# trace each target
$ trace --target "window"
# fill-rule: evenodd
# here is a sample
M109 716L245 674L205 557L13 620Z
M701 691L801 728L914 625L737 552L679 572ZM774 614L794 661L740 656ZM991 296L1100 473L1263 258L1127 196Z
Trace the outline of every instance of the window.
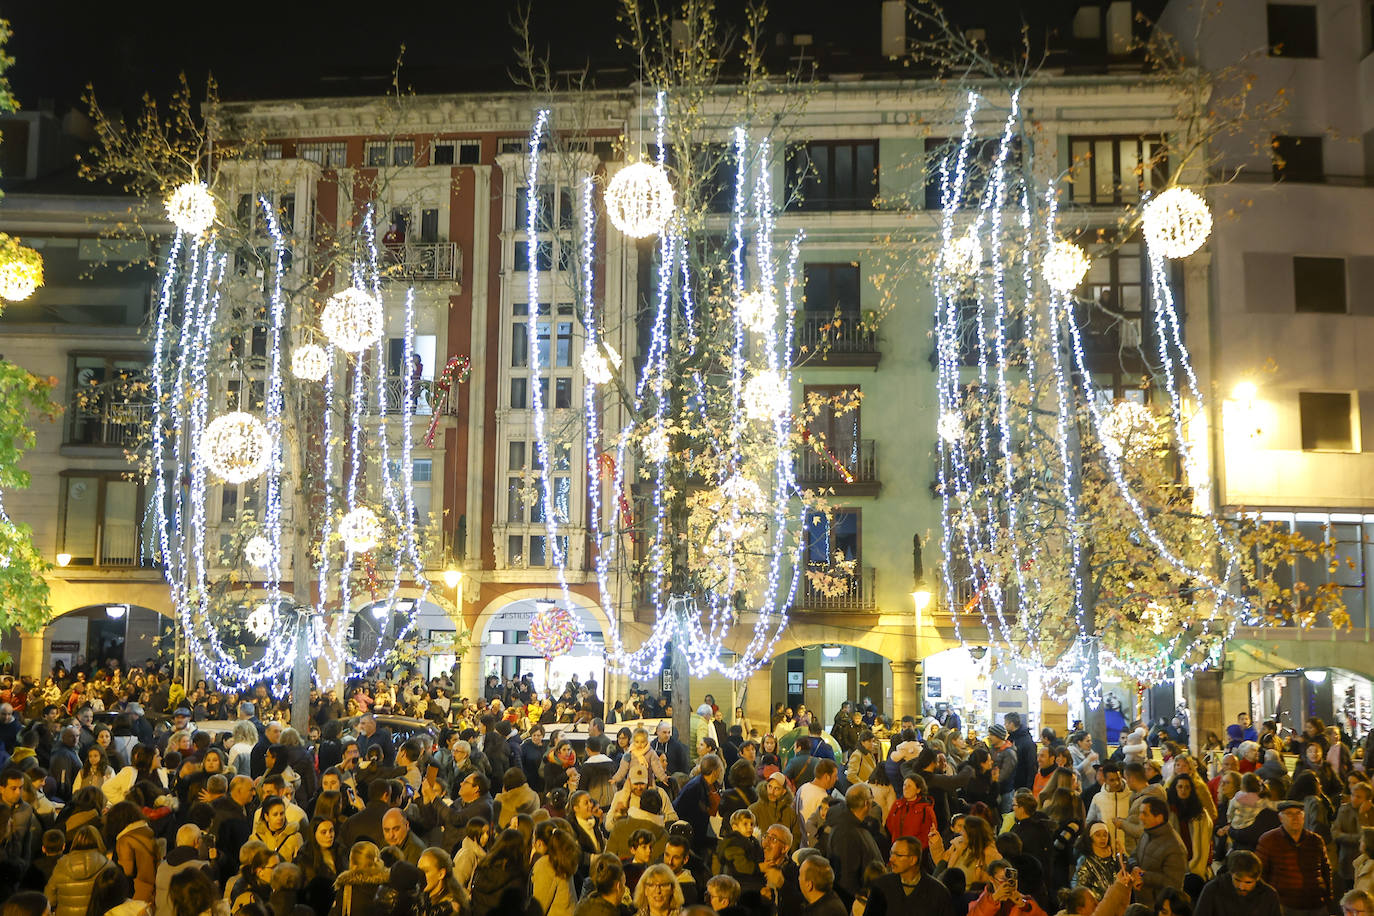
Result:
M142 358L119 358L100 355L72 355L69 374L73 404L67 412L66 444L76 445L133 447L140 441L144 422L151 417L146 384L147 360Z
M1143 329L1142 321L1146 272L1142 260L1142 245L1136 241L1122 244L1092 258L1083 290L1083 296L1101 307L1088 309L1085 326L1092 344L1101 344L1114 352L1120 347L1139 347Z
M435 243L439 241L439 210L435 208L425 208L421 210L420 231L419 241L423 243Z
M535 246L535 268L540 271L550 271L553 267L553 241L538 241ZM525 272L529 270L529 244L523 240L518 240L514 243L515 247L514 270L520 272Z
M986 138L971 141L966 161L967 185L961 204L967 208L977 207L994 170L1001 148L1000 138ZM925 209L938 210L943 208L941 162L948 159L951 177L958 157L961 141L947 138L930 138L925 141ZM1019 167L1021 150L1019 138L1014 137L1008 150L1006 168L1010 170Z
M831 313L837 311L856 314L860 309L860 274L859 265L855 263L807 263L804 267L804 308L808 311L816 310Z
M829 516L822 512L809 512L805 519L804 544L807 565L830 568L837 559L856 562L860 559L860 514L858 510L834 509Z
M507 566L512 567L544 567L552 564L553 558L547 547L547 534L528 534L526 535L509 535L507 543ZM566 558L568 541L566 536L558 534L557 539L562 555Z
M1321 182L1324 176L1322 137L1314 136L1274 135L1272 142L1273 176L1276 181L1283 180L1298 182Z
M412 499L414 510L414 521L417 526L428 527L431 521L430 516L432 500L433 460L428 458L412 459L411 465ZM393 487L397 488L398 494L403 485L403 468L400 459L391 459L388 463L388 470Z
M1298 579L1313 588L1330 583L1341 586L1343 598L1354 628L1365 628L1369 617L1366 575L1374 569L1374 553L1369 549L1374 540L1374 515L1348 511L1329 512L1305 510L1301 512L1281 511L1265 511L1258 514L1262 521L1287 531L1301 534L1318 543L1329 543L1335 547L1335 563L1329 565L1325 558L1300 558L1296 569L1288 565L1260 570L1284 586L1289 586ZM1319 620L1317 626L1330 626L1330 621Z
M386 143L367 143L365 151L365 163L367 167L384 167L387 163L387 157L388 147Z
M394 144L391 149L391 164L395 166L408 166L413 164L414 160L414 143L409 141L405 141Z
M1283 4L1267 4L1267 22L1269 55L1275 57L1318 58L1317 8L1313 5Z
M1162 139L1157 137L1070 137L1070 147L1072 172L1071 193L1074 202L1082 204L1117 204L1138 201L1143 190L1163 188L1167 180L1168 169Z
M1299 313L1316 313L1343 314L1347 312L1345 265L1344 258L1314 257L1293 257L1293 267L1295 310Z
M871 141L816 141L791 147L787 151L787 195L795 195L795 208L805 210L872 210L878 191L878 143Z
M431 155L431 165L440 166L450 166L455 164L455 160L456 148L454 143L450 142L441 142L435 144Z
M479 164L481 156L481 141L473 140L466 141L459 141L458 146L458 163L461 165L472 165Z
M317 163L323 168L339 169L346 166L347 146L345 142L333 142L331 143L302 143L297 145L297 158L308 160Z
M1342 392L1300 392L1299 398L1302 447L1304 451L1324 450L1337 451L1354 451L1352 412L1352 395Z
M142 527L145 493L143 485L139 481L122 479L122 474L66 473L62 478L59 536L59 551L72 554L71 565L129 567L153 565L150 559L154 545L152 536L144 539Z

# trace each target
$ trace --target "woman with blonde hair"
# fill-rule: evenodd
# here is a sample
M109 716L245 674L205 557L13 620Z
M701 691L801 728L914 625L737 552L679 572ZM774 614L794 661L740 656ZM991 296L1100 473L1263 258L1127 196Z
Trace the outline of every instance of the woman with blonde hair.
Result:
M531 875L533 896L544 916L571 916L577 903L577 895L574 883L574 875L581 862L582 850L577 840L566 829L553 829L544 840L545 853L533 865Z
M424 877L425 882L417 910L419 916L458 916L468 909L468 896L455 877L452 860L446 851L437 847L429 847L420 856L416 866Z
M658 863L647 868L637 883L634 896L635 916L679 916L684 904L684 895L671 869L666 864Z
M360 841L353 844L349 856L349 868L338 875L335 881L335 901L331 912L332 916L351 916L356 913L367 913L373 909L379 891L387 884L390 874L388 869L383 866L378 847L370 841Z

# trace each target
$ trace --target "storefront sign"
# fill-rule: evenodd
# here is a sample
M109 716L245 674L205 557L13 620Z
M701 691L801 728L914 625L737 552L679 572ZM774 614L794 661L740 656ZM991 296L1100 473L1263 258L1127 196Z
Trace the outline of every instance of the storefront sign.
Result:
M806 689L818 689L820 685L819 679L806 679L805 683Z
M933 698L941 698L942 681L940 677L927 677L926 682L927 683L926 696Z
M804 675L803 672L791 672L790 670L787 674L787 682L789 686L795 685L800 686L803 682Z

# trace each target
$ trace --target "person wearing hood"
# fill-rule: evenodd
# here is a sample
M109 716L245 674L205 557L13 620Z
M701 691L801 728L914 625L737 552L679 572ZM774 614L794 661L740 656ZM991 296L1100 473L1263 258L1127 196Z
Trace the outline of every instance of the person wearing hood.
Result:
M771 825L778 824L787 828L793 838L793 847L787 851L792 853L798 846L802 831L793 793L788 789L786 777L780 772L775 772L767 778L765 790L757 801L750 805L749 809L754 815L757 828L761 834L766 834Z
M285 800L277 796L271 796L264 801L260 810L260 816L256 821L252 837L260 841L283 861L290 862L294 861L302 843L302 839L297 827L287 819Z
M513 767L506 771L502 781L503 791L497 794L494 800L495 822L498 827L510 824L512 818L519 813L532 814L539 808L539 795L528 786L524 771Z
M114 864L102 853L102 842L97 827L88 825L77 830L71 842L71 851L59 859L44 891L53 910L53 916L86 916L96 875Z
M335 900L330 916L367 916L372 910L382 889L387 886L390 876L389 870L383 865L377 844L365 840L354 843L349 856L349 867L338 875L334 882Z
M200 855L202 832L195 824L187 824L180 827L175 837L176 845L168 851L164 860L158 865L155 875L155 916L172 916L172 908L168 898L168 892L172 878L179 872L194 868L201 869L210 879L214 877L210 862Z
M614 826L637 809L642 808L644 798L655 794L660 800L658 811L662 817L662 822L665 826L677 820L677 814L665 789L650 782L648 769L639 765L631 768L626 784L613 797L604 819L604 826L609 830L613 830Z
M1235 850L1226 855L1226 869L1205 885L1198 896L1194 910L1195 916L1281 916L1282 909L1278 895L1274 888L1262 880L1263 865L1258 856L1248 850Z
M1146 729L1142 725L1133 730L1122 742L1121 750L1124 763L1143 763L1149 755L1149 748Z

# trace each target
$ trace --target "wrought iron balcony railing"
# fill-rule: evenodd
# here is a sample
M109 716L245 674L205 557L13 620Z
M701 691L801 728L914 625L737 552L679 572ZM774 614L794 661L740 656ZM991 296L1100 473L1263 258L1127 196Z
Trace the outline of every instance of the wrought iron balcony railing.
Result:
M876 458L876 442L870 438L836 443L825 443L825 454L818 454L814 449L806 448L799 454L796 475L798 484L807 487L834 487L858 484L875 484L879 482Z
M409 382L411 389L411 411L417 417L432 417L437 410L446 416L458 416L458 405L451 399L445 399L433 380L413 379ZM405 402L406 377L397 375L388 375L383 382L382 393L378 392L375 382L369 386L368 412L373 415L397 415L402 414Z
M72 405L67 414L65 445L131 448L137 446L152 418L152 405L101 399Z
M805 575L794 606L799 610L814 611L871 612L876 610L875 570L870 567L861 567L837 589L823 589Z
M866 325L860 312L802 312L796 319L793 363L811 365L875 365L879 357L877 327Z
M456 242L407 242L397 245L383 245L381 252L383 279L413 281L462 281L462 265L459 247Z

